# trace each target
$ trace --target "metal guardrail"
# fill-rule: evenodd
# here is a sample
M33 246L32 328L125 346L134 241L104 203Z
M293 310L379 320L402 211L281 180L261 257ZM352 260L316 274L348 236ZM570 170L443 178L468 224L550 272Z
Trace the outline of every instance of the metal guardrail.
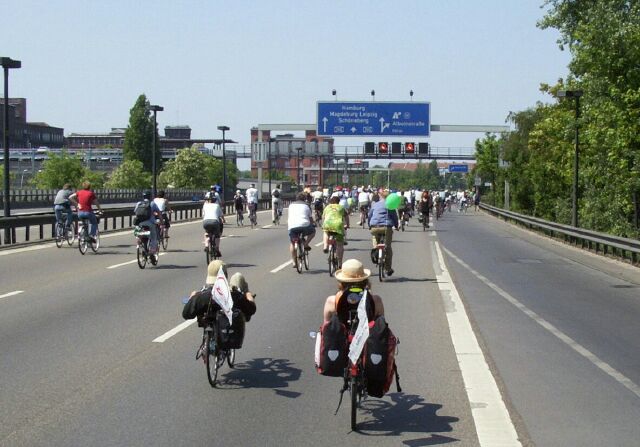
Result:
M25 215L7 217L0 217L0 249L12 247L52 241L55 235L55 215L52 211L48 213L37 213ZM100 222L100 233L106 233L133 228L133 207L129 206L121 208L104 208ZM187 221L199 219L202 215L202 202L175 202L170 205L173 211L172 222ZM223 209L225 215L235 215L235 207L233 201L229 201L224 204ZM261 199L259 203L259 210L271 209L271 199ZM21 230L21 238L17 238L17 230Z
M481 203L480 208L495 216L501 217L506 221L511 221L524 226L530 229L542 232L548 236L565 241L570 244L595 253L623 259L634 265L640 265L640 241L616 236L561 224L505 210Z

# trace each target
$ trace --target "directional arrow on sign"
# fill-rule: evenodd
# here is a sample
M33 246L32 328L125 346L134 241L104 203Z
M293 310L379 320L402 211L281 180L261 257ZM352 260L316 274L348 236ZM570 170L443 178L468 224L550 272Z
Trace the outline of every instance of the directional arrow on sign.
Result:
M351 130L352 133L354 133L358 130L354 127L352 127Z
M380 121L381 127L380 133L385 132L383 131L391 125L388 123L385 124L385 120L382 116L379 121Z
M327 126L328 118L325 117L321 120L323 121L324 129L323 131L326 132L327 128Z

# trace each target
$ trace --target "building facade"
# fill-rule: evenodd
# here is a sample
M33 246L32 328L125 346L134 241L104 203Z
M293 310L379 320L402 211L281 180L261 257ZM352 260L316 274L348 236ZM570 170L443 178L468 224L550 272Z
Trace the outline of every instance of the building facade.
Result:
M14 148L61 147L64 143L64 129L51 126L43 122L27 122L27 100L24 98L9 98L8 101L9 128L10 132L9 139L9 147ZM0 123L4 123L4 98L0 98ZM4 146L4 126L0 124L0 147Z

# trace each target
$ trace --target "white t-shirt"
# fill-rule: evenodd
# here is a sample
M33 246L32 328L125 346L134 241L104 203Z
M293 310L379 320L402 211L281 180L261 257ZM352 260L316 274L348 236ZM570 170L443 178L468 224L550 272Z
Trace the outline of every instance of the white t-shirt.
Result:
M311 208L304 202L297 201L290 204L288 210L288 229L290 230L294 228L305 227L309 226L311 222Z
M255 188L249 188L246 190L246 194L247 202L250 203L258 203L258 190Z
M323 196L323 192L321 191L315 191L311 193L311 195L314 201L318 200L322 200Z
M203 216L203 220L219 220L223 215L222 209L218 203L213 203L207 202L203 204L202 214Z
M165 212L166 208L166 199L164 198L158 198L160 197L153 199L153 202L157 205L158 209L161 213Z
M358 201L361 205L369 202L369 194L366 192L360 192L358 195Z

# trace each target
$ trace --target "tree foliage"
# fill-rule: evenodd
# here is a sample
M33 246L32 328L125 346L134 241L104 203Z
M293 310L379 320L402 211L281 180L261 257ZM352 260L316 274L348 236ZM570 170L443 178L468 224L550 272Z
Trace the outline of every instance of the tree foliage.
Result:
M54 189L62 187L63 184L68 183L76 188L80 186L82 182L86 180L91 182L93 188L101 188L104 182L104 174L92 171L84 167L82 159L76 156L72 156L65 152L60 153L62 154L49 153L47 160L45 160L40 171L31 179L31 184L36 187L42 189Z
M124 160L124 162L113 171L105 185L108 188L135 189L151 188L152 177L150 173L143 170L143 164L138 160Z
M150 110L150 104L145 94L141 94L137 99L134 105L130 110L130 117L128 126L125 132L123 155L125 160L138 160L142 162L145 171L152 172L153 146L153 134L156 133L156 142L160 139L156 128L154 129L152 114ZM157 148L156 153L156 163L157 171L160 171L162 164L161 152L159 148L159 144L156 144Z
M193 148L189 148L180 150L175 160L167 162L164 169L160 175L159 182L162 186L168 186L176 188L201 189L207 189L214 184L222 184L223 174L222 161L201 152ZM238 171L233 162L227 160L227 180L228 188L235 189L238 177Z
M496 203L501 204L500 184L506 179L510 181L512 209L563 223L570 223L573 170L575 125L579 126L580 141L579 198L579 222L582 227L629 237L640 236L634 219L640 208L633 196L640 197L640 2L624 0L547 0L547 13L539 23L540 28L556 28L560 33L559 46L561 50L567 49L571 52L570 75L553 85L542 85L540 89L554 99L550 104L536 104L534 108L510 114L509 118L516 129L498 138L487 136L478 143L484 149L497 145L510 165L507 169L494 169L494 159L487 157L480 160L476 169L495 179ZM573 97L555 100L558 90L579 90L585 92L580 101L580 118L576 121L575 113L576 101Z

